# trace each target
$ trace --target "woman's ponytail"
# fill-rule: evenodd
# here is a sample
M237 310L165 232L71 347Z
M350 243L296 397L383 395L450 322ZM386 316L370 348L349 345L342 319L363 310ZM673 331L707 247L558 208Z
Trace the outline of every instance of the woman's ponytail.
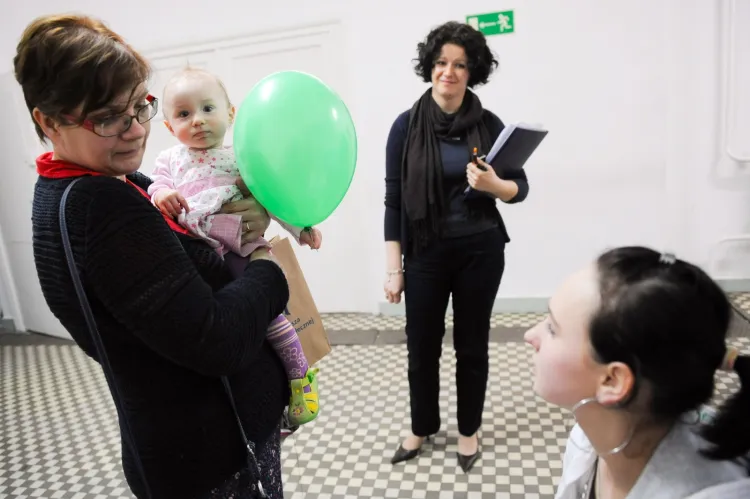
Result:
M732 395L719 409L714 420L703 428L702 435L712 446L702 451L704 455L712 459L723 460L747 456L750 452L750 356L737 356L737 351L730 348L722 368L726 370L732 370L737 373L741 385L739 391Z

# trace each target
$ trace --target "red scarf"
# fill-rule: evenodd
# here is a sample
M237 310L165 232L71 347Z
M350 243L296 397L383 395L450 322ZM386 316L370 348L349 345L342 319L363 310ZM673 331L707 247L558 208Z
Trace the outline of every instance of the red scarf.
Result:
M48 152L39 156L36 161L37 169L38 174L43 177L55 179L78 177L87 175L96 176L107 176L103 174L66 161L53 159L53 152ZM170 217L162 213L164 218L172 230L178 232L189 235L188 231L177 223ZM151 202L148 193L126 178L127 183L137 189L139 193Z

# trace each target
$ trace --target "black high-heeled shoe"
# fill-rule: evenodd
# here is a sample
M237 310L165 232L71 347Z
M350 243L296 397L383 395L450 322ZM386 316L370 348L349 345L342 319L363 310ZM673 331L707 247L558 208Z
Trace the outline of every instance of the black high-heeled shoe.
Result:
M428 435L417 449L407 450L400 443L399 447L394 455L391 459L391 464L394 465L403 462L408 461L417 457L421 453L422 449L422 445L424 445L424 441L430 442L432 436Z
M456 453L459 464L464 473L468 473L473 467L476 462L477 462L481 455L481 450L476 450L478 451L471 455L464 455L457 452Z

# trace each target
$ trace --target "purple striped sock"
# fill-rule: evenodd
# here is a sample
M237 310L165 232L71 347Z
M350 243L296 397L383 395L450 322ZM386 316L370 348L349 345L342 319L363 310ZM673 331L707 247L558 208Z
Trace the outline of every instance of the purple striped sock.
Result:
M284 365L287 375L290 380L303 378L306 374L309 366L301 345L300 341L295 329L289 321L284 315L280 315L273 320L268 329L267 337L272 346L280 357ZM310 391L307 386L305 391Z

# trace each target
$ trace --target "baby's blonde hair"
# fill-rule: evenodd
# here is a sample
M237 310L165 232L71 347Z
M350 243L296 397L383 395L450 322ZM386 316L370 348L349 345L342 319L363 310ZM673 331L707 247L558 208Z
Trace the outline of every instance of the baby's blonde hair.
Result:
M214 79L221 89L226 99L227 105L230 109L232 107L232 103L225 85L221 79L215 74L203 68L190 66L189 64L171 76L165 85L163 91L162 99L163 101L162 110L166 120L167 118L166 112L167 110L167 97L168 89L179 79L191 76L206 76Z

